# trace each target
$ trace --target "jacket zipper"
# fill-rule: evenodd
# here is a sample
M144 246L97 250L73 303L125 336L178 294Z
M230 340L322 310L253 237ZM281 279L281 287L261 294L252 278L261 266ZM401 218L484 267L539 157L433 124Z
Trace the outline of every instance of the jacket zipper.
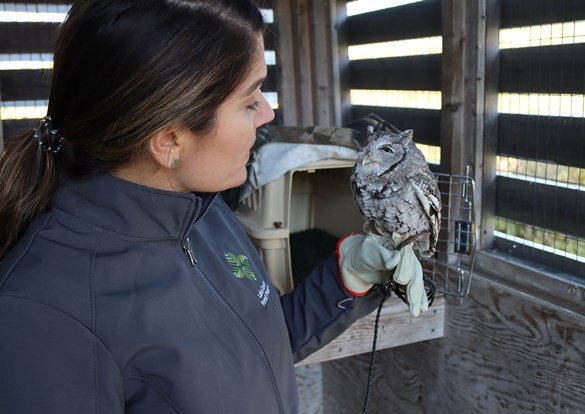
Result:
M187 237L185 240L185 242L182 247L188 258L193 268L194 267L195 267L197 263L197 260L192 250L189 238Z
M279 406L280 412L283 413L283 409L281 397L278 388L270 363L265 352L260 344L251 331L231 307L223 298L203 273L199 269L198 273L206 285L213 295L236 321L244 332L248 338L257 349L264 364L268 375L273 386L273 390ZM187 237L182 247L192 266L195 268L198 262L192 250L189 238Z

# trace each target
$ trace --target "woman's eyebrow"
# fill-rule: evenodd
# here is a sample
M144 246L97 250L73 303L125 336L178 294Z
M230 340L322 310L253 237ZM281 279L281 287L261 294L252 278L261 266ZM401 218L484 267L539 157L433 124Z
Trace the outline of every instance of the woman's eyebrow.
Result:
M259 88L263 85L267 77L266 76L262 78L253 83L250 87L246 89L246 91L241 95L244 97L250 96L251 95Z

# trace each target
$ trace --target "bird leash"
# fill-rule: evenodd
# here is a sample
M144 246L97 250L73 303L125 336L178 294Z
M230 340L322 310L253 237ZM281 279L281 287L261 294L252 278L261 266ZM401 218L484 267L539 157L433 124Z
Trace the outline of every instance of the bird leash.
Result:
M406 293L403 286L396 283L392 280L391 280L384 284L377 284L376 289L382 294L382 298L378 307L374 327L374 335L370 360L365 398L363 410L363 414L367 414L369 402L370 400L376 349L380 316L383 305L387 298L391 296L392 292L406 304L408 305L408 302L406 298ZM436 288L433 281L427 276L423 274L424 284L427 289L427 297L430 307L434 300L436 292Z

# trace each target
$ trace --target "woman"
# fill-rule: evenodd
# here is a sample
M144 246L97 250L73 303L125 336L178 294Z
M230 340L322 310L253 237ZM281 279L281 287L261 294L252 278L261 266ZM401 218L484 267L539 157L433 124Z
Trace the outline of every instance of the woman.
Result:
M396 266L395 254L359 234L341 242L339 253L317 267L306 283L282 297L270 283L265 268L234 215L216 193L241 184L246 178L245 167L257 128L275 116L259 89L266 76L262 38L263 20L257 8L248 0L203 1L151 0L91 0L75 2L57 38L48 114L32 131L8 142L0 166L0 413L294 413L298 409L293 363L318 349L376 306L381 295L371 290L372 283L384 280L382 269ZM235 257L244 273L229 267Z

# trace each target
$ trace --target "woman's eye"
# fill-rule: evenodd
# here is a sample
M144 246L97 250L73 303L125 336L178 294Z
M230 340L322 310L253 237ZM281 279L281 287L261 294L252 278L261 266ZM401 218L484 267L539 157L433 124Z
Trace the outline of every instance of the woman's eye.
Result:
M260 102L256 101L252 104L247 106L248 109L253 111L257 110L259 106L259 103Z

